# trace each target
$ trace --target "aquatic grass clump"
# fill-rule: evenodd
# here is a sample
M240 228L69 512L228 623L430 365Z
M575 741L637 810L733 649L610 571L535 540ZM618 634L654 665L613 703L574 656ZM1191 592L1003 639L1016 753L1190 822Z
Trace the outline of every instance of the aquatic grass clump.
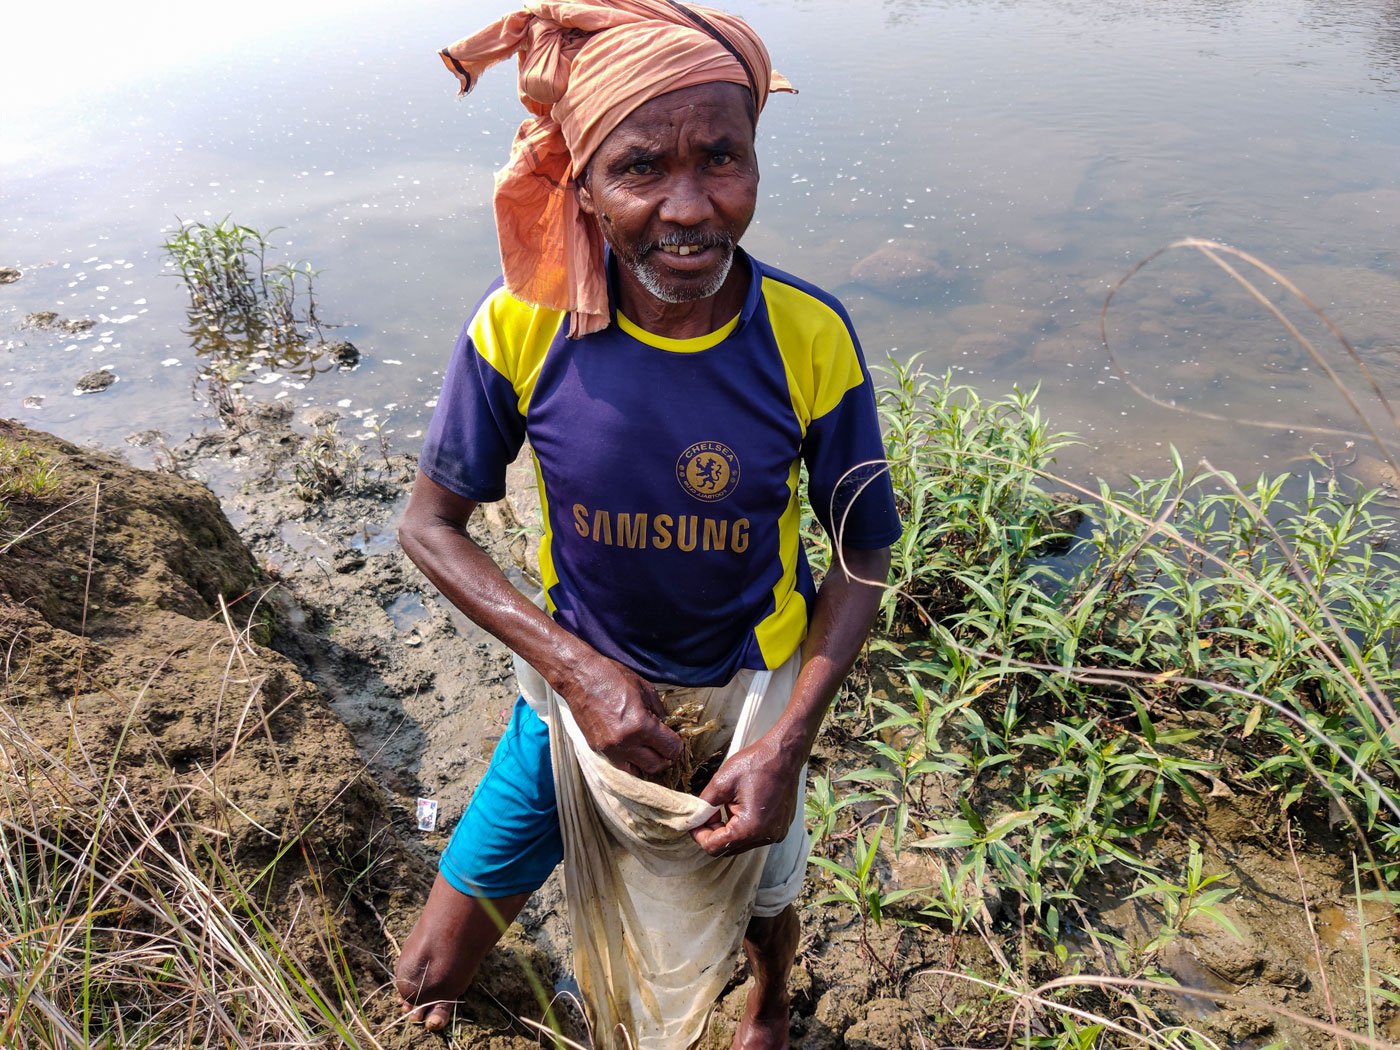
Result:
M306 262L267 264L267 254L271 246L264 232L234 223L227 217L216 224L184 223L161 247L183 281L190 296L192 313L209 326L274 350L286 350L305 345L309 334L321 335L314 291L315 271Z
M363 449L357 444L345 442L338 433L336 424L333 422L315 430L301 445L293 462L294 493L305 503L321 503L342 492L356 487L363 471ZM390 467L385 454L386 473Z
M206 399L224 424L241 430L246 428L242 388L252 374L265 367L306 378L335 365L336 349L326 343L315 295L316 271L306 262L268 264L268 253L273 247L264 232L234 223L227 217L216 224L182 223L162 246L167 260L182 279L190 298L189 322L186 332L203 363L195 385L204 384Z
M885 631L911 629L936 621L945 610L957 607L970 581L959 575L965 567L1003 559L1010 565L1063 548L1074 514L1038 483L1037 472L1050 465L1056 452L1071 442L1069 434L1050 432L1034 405L1036 391L1017 391L1003 400L984 401L970 388L924 374L916 357L907 362L891 359L882 369L886 381L878 394L878 407L885 436L888 470L905 530L893 549L891 575L882 608ZM807 532L816 566L824 571L830 560L829 547L809 521Z

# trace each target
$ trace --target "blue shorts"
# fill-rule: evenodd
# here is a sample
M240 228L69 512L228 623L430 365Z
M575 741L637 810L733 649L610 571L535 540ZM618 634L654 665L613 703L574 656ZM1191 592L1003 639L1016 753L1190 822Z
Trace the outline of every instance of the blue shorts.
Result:
M550 754L548 725L519 697L509 725L497 746L487 771L478 785L441 858L439 869L444 878L460 892L475 897L498 898L537 891L562 859L563 851Z

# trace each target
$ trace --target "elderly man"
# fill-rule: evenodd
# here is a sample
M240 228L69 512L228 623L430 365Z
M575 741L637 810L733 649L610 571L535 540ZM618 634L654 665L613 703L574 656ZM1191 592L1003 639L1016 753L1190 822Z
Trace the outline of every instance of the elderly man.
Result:
M794 907L807 850L800 803L805 765L828 706L869 632L900 527L888 482L870 382L848 317L832 296L747 256L738 246L756 207L755 125L770 90L789 90L749 26L722 12L660 0L535 3L442 52L466 92L495 61L519 56L521 98L530 111L495 191L504 277L482 300L455 347L400 535L405 550L446 597L539 673L595 752L628 773L655 777L683 750L658 691L712 686L788 664L796 681L769 730L728 756L699 795L718 811L692 834L697 849L717 858L767 850L743 944L755 979L734 1047L784 1047L788 1040L788 981L800 934ZM412 1017L440 1030L501 931L559 862L562 848L547 724L522 701L445 853L425 910L404 946L395 981ZM535 456L545 528L540 554L545 610L520 594L464 529L476 503L503 498L505 470L528 438ZM842 557L816 589L799 538L799 471L805 464L810 502Z

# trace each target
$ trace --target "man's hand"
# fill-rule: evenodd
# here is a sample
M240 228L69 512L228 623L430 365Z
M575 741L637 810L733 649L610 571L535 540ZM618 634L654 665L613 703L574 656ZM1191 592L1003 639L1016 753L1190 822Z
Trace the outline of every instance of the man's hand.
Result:
M729 757L698 796L712 805L723 807L730 813L727 822L717 813L703 826L692 831L692 838L711 856L729 856L781 841L786 837L794 818L801 763L795 767L766 736Z
M682 739L662 722L667 712L655 689L647 682L617 662L597 653L574 666L558 691L564 697L581 731L593 750L601 754L617 767L635 775L654 775L671 766L680 756L683 746Z

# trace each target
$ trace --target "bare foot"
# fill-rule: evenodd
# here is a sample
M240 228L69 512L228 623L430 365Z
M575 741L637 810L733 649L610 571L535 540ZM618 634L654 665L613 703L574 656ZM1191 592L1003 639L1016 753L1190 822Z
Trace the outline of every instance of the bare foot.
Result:
M408 1021L423 1023L429 1031L442 1031L449 1025L455 1006L475 976L481 962L530 897L526 894L492 900L466 896L438 875L423 912L403 946L393 979Z
M789 1050L790 1000L787 988L800 936L800 927L795 908L790 906L774 917L754 917L745 934L744 947L755 982L746 1001L744 1013L736 1029L730 1050Z
M778 998L760 995L760 989L756 986L750 991L743 1016L736 1029L730 1050L789 1050L790 1018L790 1000L785 992Z

